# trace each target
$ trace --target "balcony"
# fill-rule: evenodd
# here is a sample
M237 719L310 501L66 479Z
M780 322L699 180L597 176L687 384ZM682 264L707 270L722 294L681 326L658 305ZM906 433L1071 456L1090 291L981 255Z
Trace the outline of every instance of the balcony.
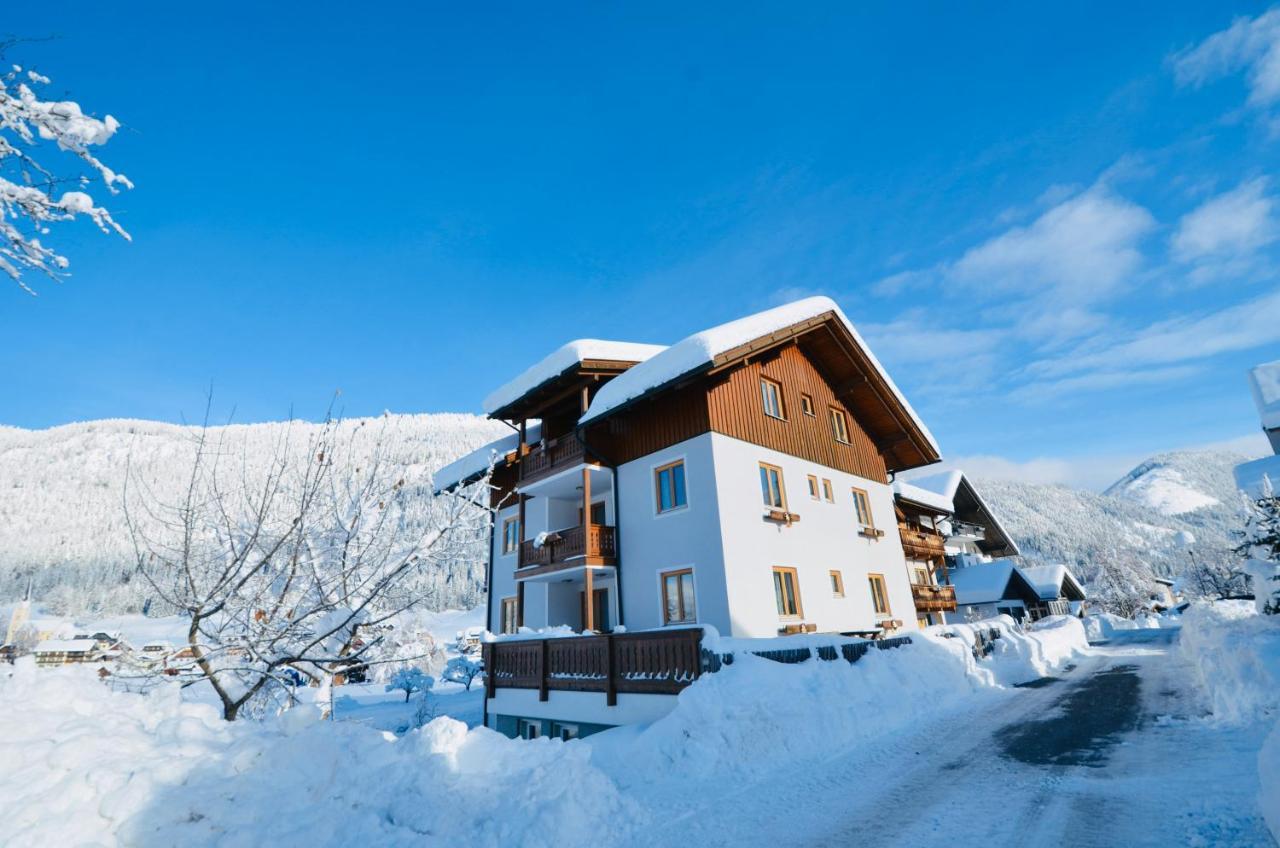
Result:
M702 674L701 627L626 634L545 639L515 640L485 643L483 653L488 698L494 698L499 688L537 689L541 700L548 700L548 690L606 693L608 705L616 705L617 693L677 694Z
M529 576L576 565L616 565L617 557L615 527L595 523L558 530L545 535L542 545L537 545L534 540L523 541L520 548L518 577Z
M957 606L954 586L940 586L912 583L912 589L913 601L918 613L945 612L956 612Z
M943 558L945 554L945 541L942 535L932 531L922 529L908 524L898 523L902 545L907 558L917 560L930 561Z
M570 433L559 437L546 440L544 444L533 446L520 462L520 483L528 483L583 462L585 458L584 447L574 434Z

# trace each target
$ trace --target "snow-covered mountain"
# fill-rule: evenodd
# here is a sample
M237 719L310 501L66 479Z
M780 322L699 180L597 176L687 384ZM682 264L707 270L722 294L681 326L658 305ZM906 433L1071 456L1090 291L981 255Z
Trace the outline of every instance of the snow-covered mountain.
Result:
M1101 494L1057 485L1040 485L997 480L975 480L975 484L1012 534L1028 563L1059 562L1070 564L1084 581L1093 581L1108 564L1149 566L1157 575L1179 577L1191 564L1191 550L1196 557L1215 562L1232 557L1233 533L1244 525L1245 504L1232 479L1232 468L1248 457L1225 451L1179 451L1154 456L1140 464Z
M131 583L134 554L121 509L126 464L160 496L176 499L188 469L194 428L147 421L106 419L36 431L0 426L0 602L18 597L32 575L37 596L65 612L110 614L136 611L146 598L144 587ZM1158 574L1178 576L1190 565L1189 548L1198 557L1213 560L1231 557L1232 532L1242 526L1244 505L1232 481L1231 468L1247 458L1232 453L1199 451L1162 454L1146 460L1101 494L1064 487L979 479L974 481L1014 537L1029 563L1064 562L1088 582L1110 565L1151 567ZM503 425L467 414L391 416L401 435L394 450L407 469L430 472L507 431ZM479 544L473 559L440 576L434 605L467 607L481 601L486 556ZM223 428L233 449L264 463L272 456L287 425L307 430L320 425L267 423Z
M32 578L35 595L63 613L120 613L136 611L146 599L145 587L132 580L135 555L122 508L127 465L160 501L177 502L189 472L197 429L151 421L103 420L34 431L0 426L0 601L17 598ZM391 460L402 462L413 479L422 478L463 454L509 431L504 425L468 414L387 416L396 436L387 443ZM225 447L234 457L245 456L250 477L264 470L288 433L294 446L301 446L321 424L276 422L213 428L212 438L225 438ZM481 598L486 553L479 543L474 557L455 566L453 573L439 575L431 603L437 606L471 607ZM344 431L362 426L359 418L340 423ZM430 499L430 489L423 486L422 498Z

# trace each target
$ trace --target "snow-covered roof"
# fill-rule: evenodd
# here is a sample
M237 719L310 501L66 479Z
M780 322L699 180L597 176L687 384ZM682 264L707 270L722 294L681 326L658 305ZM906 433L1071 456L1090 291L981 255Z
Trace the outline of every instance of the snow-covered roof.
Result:
M93 651L96 647L96 641L88 638L81 639L53 640L46 640L38 643L35 649L36 653L57 652L86 652Z
M984 517L985 525L1006 542L1004 555L1018 556L1020 552L1015 541L961 470L958 469L912 479L909 484L918 489L934 493L951 505L948 512L957 513L956 498L962 486ZM993 556L1003 555L994 552Z
M1250 372L1250 381L1253 395L1264 429L1280 429L1280 360L1255 366Z
M936 454L941 454L936 441L836 303L827 297L811 297L735 320L694 334L652 356L605 384L595 396L580 422L584 423L598 418L632 400L712 363L717 356L766 336L829 312L836 314L868 360Z
M1084 596L1083 587L1066 566L1059 564L1024 566L1021 570L1035 588L1041 599L1051 600L1060 597L1069 597L1074 592Z
M644 362L664 350L664 346L627 342L591 339L578 339L565 344L486 397L483 403L484 410L488 415L507 406L543 384L586 360L599 360L625 362Z
M892 486L894 494L904 499L936 510L940 513L949 514L953 512L953 502L951 498L928 489L923 488L903 480L895 480Z
M517 449L519 445L519 432L514 432L487 444L461 457L438 470L433 476L433 488L438 493L481 476L495 463L508 453ZM541 427L540 422L527 427L527 439L531 442L536 442L540 439Z
M1237 487L1253 500L1280 495L1280 455L1273 455L1237 465L1233 471Z
M950 572L950 581L955 588L957 605L971 605L995 602L1003 598L1009 583L1015 576L1027 584L1027 589L1034 592L1034 588L1013 563L1005 561L977 564L955 569Z

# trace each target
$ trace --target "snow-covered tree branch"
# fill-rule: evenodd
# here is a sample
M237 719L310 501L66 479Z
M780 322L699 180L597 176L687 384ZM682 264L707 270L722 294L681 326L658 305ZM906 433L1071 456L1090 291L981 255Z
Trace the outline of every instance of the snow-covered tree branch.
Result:
M1252 501L1251 513L1242 536L1244 541L1235 549L1246 561L1245 569L1248 574L1258 610L1262 613L1280 615L1280 495L1276 494L1270 479L1264 475L1261 496Z
M185 495L169 504L153 497L142 482L131 479L125 497L128 524L137 550L139 572L160 599L190 619L187 637L190 664L221 700L224 717L233 721L246 706L287 699L298 673L324 687L343 669L377 662L384 623L426 600L422 577L474 552L476 538L486 532L488 517L487 487L423 502L429 496L405 468L385 460L398 434L392 421L385 419L347 432L333 422L293 446L293 431L283 432L267 474L249 474L245 456L237 456L203 429L194 448Z
M112 170L93 153L92 148L107 144L120 125L110 114L101 119L86 115L75 101L45 100L39 93L51 80L36 72L14 64L0 79L0 269L30 294L35 292L23 280L24 273L35 270L57 281L67 275L68 259L43 242L53 224L85 216L104 232L131 238L104 207L98 205L86 190L96 178L111 195L133 187L127 177ZM51 166L43 154L53 149L74 158L77 171L63 173ZM4 45L0 45L0 61L4 55Z

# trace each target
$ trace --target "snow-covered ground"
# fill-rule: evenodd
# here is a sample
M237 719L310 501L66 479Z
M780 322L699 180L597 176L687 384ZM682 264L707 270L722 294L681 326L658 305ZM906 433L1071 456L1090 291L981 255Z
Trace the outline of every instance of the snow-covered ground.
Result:
M746 655L683 692L672 714L648 726L619 728L581 740L513 740L447 717L397 736L394 698L367 687L345 687L369 721L319 722L315 710L295 710L272 722L225 724L209 706L182 702L171 689L145 696L110 691L80 670L43 671L21 666L0 683L0 715L15 718L0 739L0 760L11 764L0 787L0 809L11 844L250 845L634 846L677 843L710 845L917 844L986 845L998 841L1034 844L1266 844L1256 797L1267 778L1251 768L1263 734L1257 721L1228 726L1203 711L1186 648L1169 657L1177 629L1133 628L1102 648L1089 648L1080 621L1059 617L1023 634L1003 623L990 658L974 661L971 625L933 628L903 648L871 652L853 666L841 661L784 665ZM1065 745L1070 756L1059 763L1053 745Z

